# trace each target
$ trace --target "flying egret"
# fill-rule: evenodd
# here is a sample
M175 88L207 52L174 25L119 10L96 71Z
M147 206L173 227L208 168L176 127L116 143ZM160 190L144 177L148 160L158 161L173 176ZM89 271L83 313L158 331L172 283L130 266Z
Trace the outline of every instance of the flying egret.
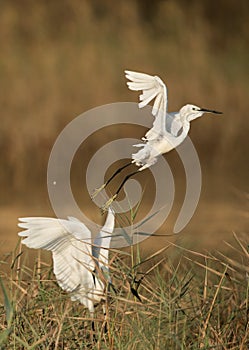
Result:
M109 275L108 261L110 244L115 220L113 210L109 208L105 224L95 239L93 244L91 244L91 232L82 222L73 217L68 217L68 220L44 217L32 217L20 218L18 226L25 229L17 234L24 238L21 243L30 248L41 249L52 251L53 265L53 270L59 285L62 289L71 294L71 300L77 300L82 304L89 309L92 319L94 312L94 304L98 303L106 298L106 288L111 283ZM94 322L92 326L94 330Z
M142 148L136 153L132 154L132 161L120 168L99 188L93 192L92 199L102 190L124 169L134 163L139 169L131 173L126 176L114 195L105 204L102 209L106 210L116 198L125 183L130 177L151 166L156 163L159 155L166 153L175 148L182 143L187 136L190 128L190 122L206 113L222 114L222 112L199 107L191 104L184 105L178 112L167 113L167 88L163 81L157 76L153 76L143 73L125 70L125 75L128 80L127 84L129 89L135 91L143 91L139 98L139 108L143 108L153 100L152 114L155 118L153 123L153 127L148 131L142 139L143 143L135 144L134 147Z

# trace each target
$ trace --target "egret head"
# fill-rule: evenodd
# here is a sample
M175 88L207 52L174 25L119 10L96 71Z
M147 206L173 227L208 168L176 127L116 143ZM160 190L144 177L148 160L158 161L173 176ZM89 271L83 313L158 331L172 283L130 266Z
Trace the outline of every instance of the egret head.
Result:
M222 114L222 112L214 111L216 110L211 110L204 108L199 107L195 105L189 104L187 104L180 109L180 114L183 119L188 122L189 122L197 118L202 116L205 113L211 113L218 114Z

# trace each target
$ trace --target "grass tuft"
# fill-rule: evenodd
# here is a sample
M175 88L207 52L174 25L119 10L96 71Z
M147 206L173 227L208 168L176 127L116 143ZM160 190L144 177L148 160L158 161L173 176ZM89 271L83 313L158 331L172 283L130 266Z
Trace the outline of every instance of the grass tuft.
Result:
M58 287L53 274L51 264L46 262L38 253L32 268L25 262L26 256L16 252L17 259L14 255L11 274L3 276L5 283L0 281L4 298L1 306L0 321L1 330L0 346L7 345L7 349L154 349L246 349L249 344L249 315L248 298L249 290L248 267L249 258L248 245L234 234L234 244L229 246L231 255L219 252L203 254L175 246L178 261L171 261L166 254L168 249L172 244L147 257L142 258L138 246L132 246L129 254L115 251L112 252L111 265L112 280L115 288L108 291L107 316L107 333L104 332L104 318L100 304L96 308L95 320L96 328L94 336L91 330L91 320L87 310L77 302L71 302L67 294Z

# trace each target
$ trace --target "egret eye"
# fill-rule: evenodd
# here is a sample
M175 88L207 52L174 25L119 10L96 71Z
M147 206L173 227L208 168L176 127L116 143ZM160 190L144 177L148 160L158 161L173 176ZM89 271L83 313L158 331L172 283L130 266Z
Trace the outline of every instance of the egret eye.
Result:
M195 107L192 107L192 110L197 111L198 111L200 110Z

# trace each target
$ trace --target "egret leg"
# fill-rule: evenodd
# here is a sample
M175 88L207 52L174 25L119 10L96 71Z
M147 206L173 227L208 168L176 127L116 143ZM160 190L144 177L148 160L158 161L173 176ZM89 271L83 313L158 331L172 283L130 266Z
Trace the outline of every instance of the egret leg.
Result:
M96 342L97 341L95 329L95 323L93 317L95 316L91 313L92 318L91 325L91 338L93 342Z
M124 179L116 192L114 196L116 195L117 196L123 187L125 183L126 183L128 179L134 175L135 175L139 172L141 171L139 170L137 170L127 175Z
M104 304L102 308L103 308L104 319L103 328L104 333L107 333L108 332L107 321L107 311L105 306Z
M124 185L130 177L140 172L140 170L138 170L136 171L131 173L127 175L124 179L116 192L102 207L102 211L104 211L108 210L109 207L112 203L117 197L119 193L123 187Z
M92 200L93 199L108 185L116 176L117 175L124 169L129 166L133 164L130 162L128 163L116 170L110 178L100 187L96 189L95 190L91 196Z
M108 209L114 200L116 199L117 195L116 193L114 196L113 196L107 201L105 203L101 208L101 210L103 213L108 210Z

